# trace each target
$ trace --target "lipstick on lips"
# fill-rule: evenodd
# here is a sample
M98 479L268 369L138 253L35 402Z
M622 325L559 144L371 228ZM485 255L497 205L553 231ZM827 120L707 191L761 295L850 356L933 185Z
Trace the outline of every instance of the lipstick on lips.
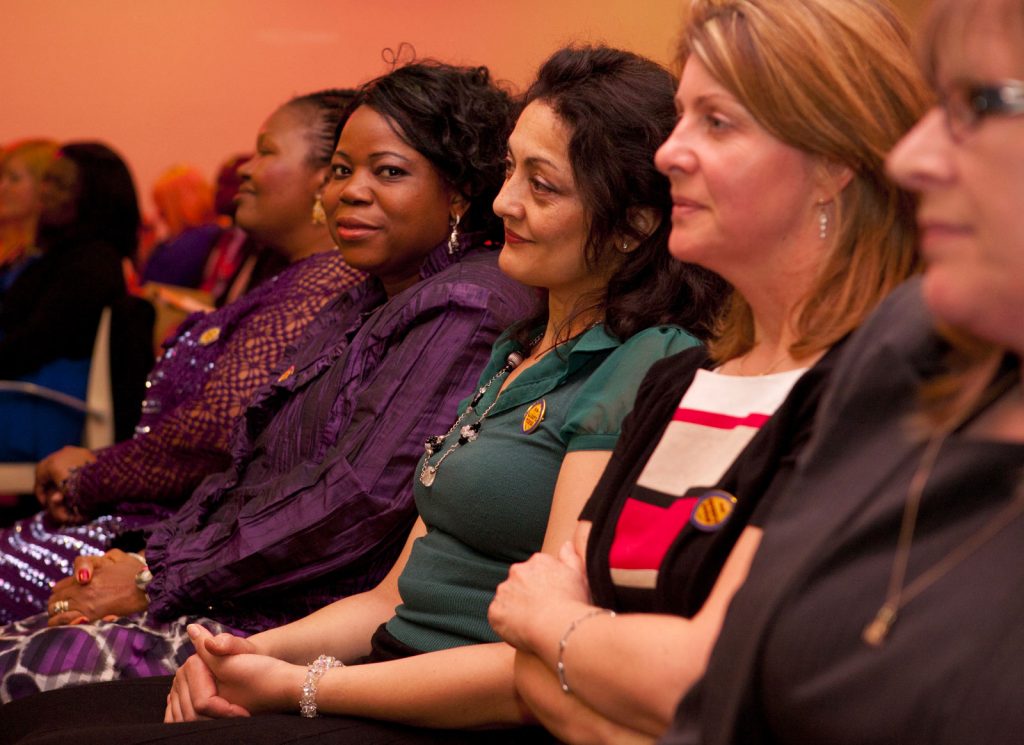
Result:
M336 233L339 239L347 241L357 241L365 238L378 230L377 226L352 218L344 218L336 221Z
M505 230L505 240L506 244L514 244L512 245L528 242L528 240L506 227Z

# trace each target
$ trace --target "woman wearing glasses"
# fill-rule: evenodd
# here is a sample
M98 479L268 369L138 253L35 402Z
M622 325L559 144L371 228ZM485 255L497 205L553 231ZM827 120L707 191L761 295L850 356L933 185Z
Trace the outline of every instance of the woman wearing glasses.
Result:
M918 194L925 276L899 289L847 347L819 421L814 443L765 527L764 538L745 585L735 596L702 685L685 698L678 711L670 743L1019 743L1024 725L1024 591L1024 401L1020 374L1024 345L1024 2L1020 0L936 0L926 30L926 67L940 101L899 144L889 158L889 173Z

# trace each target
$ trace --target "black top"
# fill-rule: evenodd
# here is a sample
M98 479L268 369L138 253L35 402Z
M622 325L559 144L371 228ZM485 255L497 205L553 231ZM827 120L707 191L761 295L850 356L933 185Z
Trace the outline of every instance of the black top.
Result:
M22 272L4 295L0 315L0 378L11 379L30 373L57 359L86 359L91 355L101 310L126 294L119 254L111 245L95 240L68 240L55 244Z
M734 599L703 683L685 698L666 743L898 743L905 744L1020 743L1024 729L1024 560L1024 517L1019 516L904 606L881 649L868 646L860 636L885 599L909 484L925 445L910 425L921 383L939 369L947 348L935 334L915 281L897 291L849 344L822 407L819 428L787 490L776 503L748 579ZM1021 485L1024 444L981 440L967 431L956 431L945 443L923 493L906 580L908 584L960 547L1007 505Z
M728 492L738 498L734 510L719 529L707 533L687 524L670 545L661 563L656 590L615 586L610 579L608 559L619 515L640 474L658 444L682 398L700 368L711 365L703 349L689 350L665 359L652 366L638 392L634 409L623 423L622 434L602 477L580 518L594 522L587 550L588 579L595 604L620 610L644 612L664 612L689 617L696 613L703 605L735 543L747 525L760 525L790 476L794 462L810 437L815 413L838 356L838 344L798 380L781 406L750 442L717 485L708 486Z

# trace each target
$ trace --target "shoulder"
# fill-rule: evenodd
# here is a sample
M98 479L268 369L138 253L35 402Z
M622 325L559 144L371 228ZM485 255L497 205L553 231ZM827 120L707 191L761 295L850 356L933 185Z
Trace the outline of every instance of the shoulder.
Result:
M607 433L617 437L622 421L633 407L641 384L653 364L687 350L695 348L698 342L683 330L673 326L658 326L641 331L614 348L581 386L572 405L572 413L568 419L568 430L592 434ZM592 442L581 440L574 443L573 449L611 449L614 445L614 438Z
M438 272L427 277L398 295L388 304L394 312L419 313L440 309L496 312L505 317L515 320L527 314L535 297L533 291L508 277L497 267L497 251L480 251L472 254Z

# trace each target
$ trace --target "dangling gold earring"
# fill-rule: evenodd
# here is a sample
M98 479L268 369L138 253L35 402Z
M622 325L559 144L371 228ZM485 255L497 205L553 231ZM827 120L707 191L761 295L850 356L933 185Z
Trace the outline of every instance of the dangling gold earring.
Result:
M448 251L449 255L454 255L459 250L459 238L458 227L461 217L460 215L456 214L450 218L451 231L447 243Z
M326 225L327 221L327 215L320 194L317 194L313 205L311 221L313 225L317 226Z

